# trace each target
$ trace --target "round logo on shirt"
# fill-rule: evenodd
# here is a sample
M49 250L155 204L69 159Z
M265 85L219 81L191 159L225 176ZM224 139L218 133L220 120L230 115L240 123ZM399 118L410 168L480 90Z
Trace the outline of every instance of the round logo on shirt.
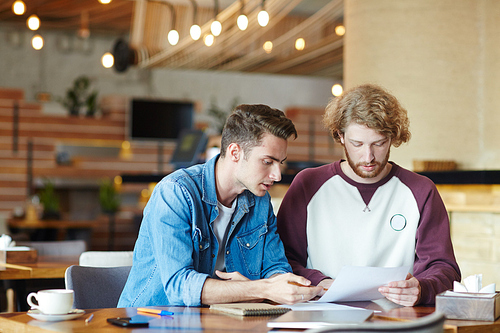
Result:
M397 214L393 216L390 221L390 224L393 230L398 231L399 231L403 230L406 226L406 219L403 215L399 214Z

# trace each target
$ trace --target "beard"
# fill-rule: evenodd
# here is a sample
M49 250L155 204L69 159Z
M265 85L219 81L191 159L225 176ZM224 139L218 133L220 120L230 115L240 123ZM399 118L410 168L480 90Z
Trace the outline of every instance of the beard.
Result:
M347 150L344 145L345 154L349 165L356 175L362 178L374 178L378 176L385 168L389 160L390 150L387 153L383 161L381 162L375 160L369 163L356 163L351 159ZM363 170L362 167L368 165L372 166L374 165L376 166L374 170L368 172Z

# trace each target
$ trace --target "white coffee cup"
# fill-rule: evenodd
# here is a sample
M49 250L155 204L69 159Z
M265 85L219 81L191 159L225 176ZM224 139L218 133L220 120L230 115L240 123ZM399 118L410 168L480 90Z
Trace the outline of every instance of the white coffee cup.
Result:
M36 292L38 293L33 292L28 295L27 300L32 309L37 309L44 314L66 314L70 312L73 305L74 291L65 289L49 289ZM32 300L33 296L35 298L38 304L34 304Z

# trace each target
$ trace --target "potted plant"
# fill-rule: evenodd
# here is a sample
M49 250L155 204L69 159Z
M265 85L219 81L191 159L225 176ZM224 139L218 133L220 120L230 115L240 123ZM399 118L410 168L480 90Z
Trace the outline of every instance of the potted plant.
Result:
M233 104L231 109L230 110L224 109L219 108L216 103L215 99L213 98L211 102L210 108L206 111L208 111L208 115L212 118L212 122L215 128L215 131L219 134L221 134L227 118L230 114L238 105L238 98L233 99Z
M95 115L97 110L97 97L98 93L95 91L94 91L86 98L85 103L87 109L86 112L86 116L91 117Z
M105 179L101 181L99 192L99 198L101 209L108 217L109 221L109 235L108 250L114 250L115 226L115 219L116 213L119 209L120 205L120 199L119 194L116 189L113 183L110 179Z
M116 189L112 181L106 178L102 180L100 185L99 192L99 199L101 208L103 212L109 214L113 214L117 212L120 206L120 199L119 194Z
M58 101L68 110L70 115L75 116L79 115L82 107L86 107L86 116L94 116L96 112L97 108L97 91L89 92L91 81L87 76L80 76L73 81L73 86L66 91L66 96Z
M47 220L60 219L60 202L58 197L55 192L55 188L54 184L50 181L46 179L44 187L40 192L39 196L40 202L43 207L42 219Z

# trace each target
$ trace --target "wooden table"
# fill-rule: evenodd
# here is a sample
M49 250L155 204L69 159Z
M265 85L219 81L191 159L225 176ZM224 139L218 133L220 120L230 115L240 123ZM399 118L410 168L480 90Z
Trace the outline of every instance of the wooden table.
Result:
M105 319L115 317L130 317L137 314L136 308L119 308L86 310L86 314L79 318L73 320L60 322L44 322L33 319L25 313L12 313L0 314L0 325L2 332L77 332L85 332L104 331L112 333L135 332L198 332L212 333L229 332L266 332L270 330L266 325L270 317L241 317L221 314L205 308L189 307L166 307L160 308L173 312L173 316L155 321L157 327L161 324L162 328L152 327L142 330L137 328L133 329L123 328L107 323ZM446 332L468 333L475 332L500 332L500 321L495 322L451 321L447 320L445 324ZM396 319L415 319L429 314L434 311L434 307L405 307L378 314L372 321L380 321L382 315ZM94 313L92 321L86 325L84 320Z
M79 256L39 256L36 263L13 265L18 266L17 268L9 267L4 270L0 270L0 280L38 279L64 278L65 272L68 267L72 265L78 265L79 260Z
M79 261L79 256L39 256L36 263L26 264L14 264L4 270L0 270L0 280L20 280L43 279L63 279L67 268L72 265L78 265ZM8 287L12 289L12 294L8 294L7 299L7 311L25 310L26 302L25 296L22 292L25 288L24 281L9 284Z
M83 220L79 221L69 220L33 220L9 219L8 224L9 228L13 229L28 230L55 229L57 230L57 240L62 240L66 239L67 231L70 229L91 229L101 224L97 221L91 220Z

